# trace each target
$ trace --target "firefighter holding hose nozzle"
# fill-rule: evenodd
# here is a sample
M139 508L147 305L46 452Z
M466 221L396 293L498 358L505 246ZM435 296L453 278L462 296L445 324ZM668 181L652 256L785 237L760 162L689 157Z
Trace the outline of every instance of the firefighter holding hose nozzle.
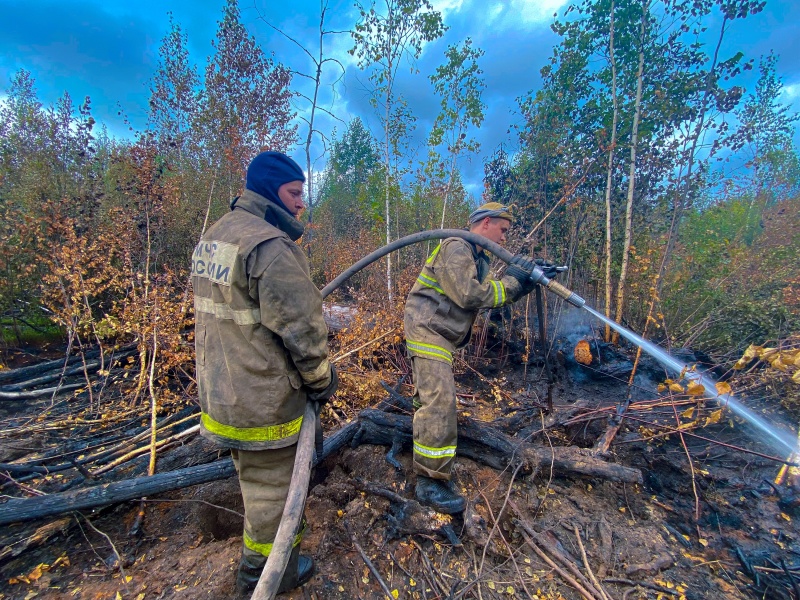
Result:
M462 238L451 237L442 241L427 259L406 301L404 320L406 343L412 362L415 413L413 420L413 465L417 478L415 495L420 502L448 515L463 512L466 502L450 480L456 452L457 438L456 392L452 365L454 352L468 343L475 317L481 309L498 308L515 301L532 291L536 284L531 275L534 269L534 261L516 254L501 280L489 279L489 257L482 248ZM502 245L514 219L510 207L491 202L478 207L469 217L469 231Z

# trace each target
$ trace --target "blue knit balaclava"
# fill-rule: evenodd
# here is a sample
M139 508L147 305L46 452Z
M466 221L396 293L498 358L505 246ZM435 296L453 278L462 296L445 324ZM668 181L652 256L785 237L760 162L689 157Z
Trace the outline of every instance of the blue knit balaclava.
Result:
M293 181L305 181L305 177L302 169L294 160L282 153L273 151L259 153L251 162L246 173L246 188L270 200L286 210L285 206L278 196L278 190L281 185Z

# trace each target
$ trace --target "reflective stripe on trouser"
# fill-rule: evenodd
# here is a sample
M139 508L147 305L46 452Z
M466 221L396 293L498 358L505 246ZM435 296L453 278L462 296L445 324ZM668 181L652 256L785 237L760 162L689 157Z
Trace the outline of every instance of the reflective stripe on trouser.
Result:
M420 406L415 412L413 420L413 466L416 473L439 479L449 480L456 453L457 433L456 392L452 367L445 362L412 356L412 369L415 388L414 402Z
M274 441L276 446L285 447L286 441L291 437L297 438L303 421L303 415L287 423L269 426L242 428L231 426L217 421L203 411L201 417L201 424L206 430L221 439L223 446L225 440L233 440L246 443L250 442L265 444Z
M243 552L252 555L268 556L279 525L288 493L297 447L293 445L284 448L254 451L231 449L233 461L237 471L244 504L245 516L243 541L244 547ZM300 544L301 532L298 532L293 545Z

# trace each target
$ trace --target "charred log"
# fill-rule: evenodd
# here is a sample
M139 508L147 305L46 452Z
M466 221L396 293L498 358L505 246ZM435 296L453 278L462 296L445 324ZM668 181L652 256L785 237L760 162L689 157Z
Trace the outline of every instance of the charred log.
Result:
M37 519L57 515L76 510L86 510L165 492L229 477L236 473L232 461L224 460L185 469L101 485L65 493L40 496L32 498L13 498L0 505L0 525Z
M528 473L552 465L554 470L563 474L573 473L631 483L642 483L642 475L639 470L605 462L597 458L588 450L570 447L539 448L507 435L485 423L462 417L459 421L458 453L495 469L502 470L519 461L523 462ZM388 413L372 409L360 412L359 419L360 426L352 441L353 446L363 443L393 446L399 444L406 450L412 445L412 417Z
M225 460L163 473L56 494L27 498L13 498L0 505L0 525L37 519L57 515L76 510L85 510L139 498L233 476L235 472L232 462ZM603 462L596 458L587 450L569 447L539 448L507 435L488 425L463 417L459 422L459 454L500 470L522 461L528 473L552 466L555 471L564 474L573 473L631 483L642 483L642 476L640 470ZM412 417L369 409L360 413L357 421L350 423L325 440L322 456L314 459L315 466L350 442L354 446L364 443L410 449L412 440Z

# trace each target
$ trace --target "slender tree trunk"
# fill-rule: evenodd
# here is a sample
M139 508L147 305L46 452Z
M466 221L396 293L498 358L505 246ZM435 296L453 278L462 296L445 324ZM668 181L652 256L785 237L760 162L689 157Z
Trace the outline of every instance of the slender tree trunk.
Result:
M636 163L636 157L638 138L638 129L641 112L641 102L643 82L645 30L649 6L649 2L645 1L642 7L642 16L640 28L640 44L635 105L631 142L630 163L625 223L625 234L620 276L617 289L616 310L616 321L621 322L623 313L624 295L632 235L632 224L633 202L635 187ZM615 331L612 337L613 343L618 343L619 334Z
M314 128L315 116L321 79L321 74L323 62L323 50L325 7L321 0L321 5L319 37L319 53L316 61L315 85L308 126L308 133L306 138L305 147L307 170L307 188L308 210L309 214L308 221L310 225L313 221L313 212L315 200L314 193L313 168L310 151L312 143ZM311 247L309 243L308 250L310 255Z
M605 314L609 319L611 315L612 283L611 278L612 250L612 223L611 198L613 163L617 132L618 112L618 104L616 84L616 66L614 50L614 0L612 0L610 10L610 38L609 45L610 61L612 72L612 80L611 89L613 108L613 115L611 137L609 150L605 198L606 212L606 244L605 251L606 255L605 274ZM607 343L611 337L610 325L605 325L604 339Z
M391 158L391 145L390 134L391 126L390 122L391 112L391 82L388 83L386 98L385 131L385 151L386 163L385 186L385 205L386 227L386 242L388 245L391 241L391 211L390 206ZM387 265L387 290L389 302L392 302L393 298L392 287L391 254L386 255ZM389 64L389 71L391 74L391 61Z
M444 224L447 206L452 187L453 180L458 152L456 148L451 156L451 163L449 171L448 183L445 190L442 213L440 228L444 229ZM459 131L457 139L460 139L461 130ZM457 142L457 147L460 145Z

